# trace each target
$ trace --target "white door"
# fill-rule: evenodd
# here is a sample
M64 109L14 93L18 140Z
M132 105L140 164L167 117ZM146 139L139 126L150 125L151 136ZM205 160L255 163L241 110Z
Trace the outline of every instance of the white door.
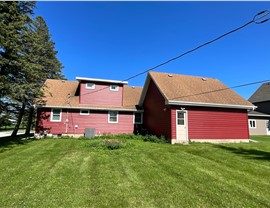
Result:
M267 135L270 135L270 121L269 119L266 123L266 131Z
M178 110L177 112L176 110L176 131L177 141L180 142L184 142L188 141L187 130L187 111L182 110Z

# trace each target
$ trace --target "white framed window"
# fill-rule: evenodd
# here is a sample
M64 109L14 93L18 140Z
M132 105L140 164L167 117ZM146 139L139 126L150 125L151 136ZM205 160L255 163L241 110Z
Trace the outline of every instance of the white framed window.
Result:
M134 124L142 124L143 122L143 114L141 113L134 113Z
M256 128L256 120L250 119L249 120L249 128Z
M86 89L95 89L95 84L93 83L86 83Z
M110 85L110 90L113 91L119 91L119 86L117 85Z
M81 109L80 111L80 115L89 115L90 114L90 110Z
M108 114L108 123L118 123L118 112L116 111L109 111Z
M61 120L62 113L62 109L52 109L51 112L51 121L56 122L60 122Z

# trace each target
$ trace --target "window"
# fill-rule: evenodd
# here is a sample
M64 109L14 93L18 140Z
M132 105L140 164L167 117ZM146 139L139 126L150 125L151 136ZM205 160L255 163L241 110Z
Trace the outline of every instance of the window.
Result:
M60 109L52 109L51 114L51 121L53 121L57 122L61 121L61 116L62 110Z
M80 115L89 115L90 114L89 110L81 109L80 111Z
M185 125L185 119L184 112L178 112L177 115L177 124L180 125Z
M249 128L256 128L256 120L249 120Z
M110 90L113 91L119 91L119 86L117 85L110 85Z
M86 89L95 89L95 84L93 83L86 83Z
M142 114L143 113L134 113L134 124L142 124L143 122L142 117L143 119Z
M118 112L116 111L109 111L108 116L108 123L118 123Z

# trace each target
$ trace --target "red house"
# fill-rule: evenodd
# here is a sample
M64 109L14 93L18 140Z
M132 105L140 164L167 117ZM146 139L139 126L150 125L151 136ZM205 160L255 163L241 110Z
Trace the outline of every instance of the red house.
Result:
M43 104L38 106L37 107L37 119L36 132L38 133L45 130L50 134L55 135L84 135L86 130L89 129L93 131L95 135L106 134L133 133L136 131L136 126L142 124L142 110L137 107L142 89L143 88L126 86L127 82L111 80L84 78L77 77L77 82L71 81L49 79L45 82Z
M171 139L171 143L178 143L191 141L202 142L249 142L248 114L248 110L252 110L255 106L240 96L216 79L180 75L176 74L150 72L147 77L140 100L139 105L143 106L144 112L144 127L150 130L153 134L162 135Z
M248 111L254 109L255 106L227 87L217 79L178 75L174 74L151 72L148 75L143 88L133 87L127 86L127 82L100 79L84 78L78 77L76 82L60 80L47 80L45 84L45 96L43 100L43 105L39 105L37 109L37 125L36 132L47 130L49 134L58 135L68 134L69 135L83 135L90 129L94 135L107 134L132 133L137 132L141 126L149 132L158 136L163 135L171 140L171 143L178 143L191 141L206 142L249 142L248 115Z

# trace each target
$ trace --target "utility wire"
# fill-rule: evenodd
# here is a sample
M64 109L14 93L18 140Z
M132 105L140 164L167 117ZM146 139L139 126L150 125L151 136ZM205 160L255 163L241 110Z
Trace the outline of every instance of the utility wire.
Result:
M248 86L262 83L269 82L270 80L261 80L263 81L259 81L248 83L235 86L229 87L213 90L203 92L195 94L186 95L177 97L170 98L170 99L174 99L185 98L195 96L211 93L222 91L225 91L226 90L238 88Z
M128 81L144 74L148 72L156 69L167 64L180 58L199 49L216 41L222 38L243 28L253 23L257 24L261 24L268 21L270 18L262 19L266 17L270 14L270 11L268 10L264 10L255 15L252 20L239 27L228 32L214 39L196 47L177 56L164 62L153 67L137 74L130 77L118 83L121 84L124 82ZM102 91L109 88L109 86L102 88L97 90L82 94L81 96L89 94L91 94Z

